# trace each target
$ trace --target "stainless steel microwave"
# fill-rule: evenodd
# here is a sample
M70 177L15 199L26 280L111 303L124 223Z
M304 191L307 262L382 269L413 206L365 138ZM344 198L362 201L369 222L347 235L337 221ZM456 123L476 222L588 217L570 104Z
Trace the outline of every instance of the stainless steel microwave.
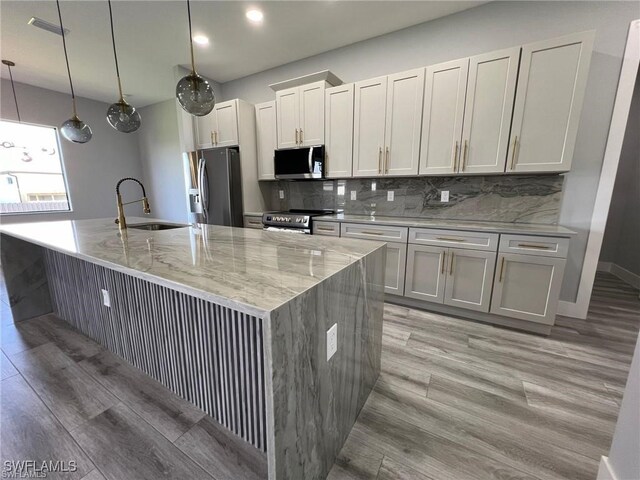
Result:
M275 179L320 179L324 178L325 156L325 150L324 145L318 145L314 146L275 150L274 161Z

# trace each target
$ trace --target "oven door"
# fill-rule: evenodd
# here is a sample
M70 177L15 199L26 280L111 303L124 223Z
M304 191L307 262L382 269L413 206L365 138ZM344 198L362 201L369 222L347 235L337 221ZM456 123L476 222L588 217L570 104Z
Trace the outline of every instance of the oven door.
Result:
M276 150L274 158L275 179L320 179L324 178L324 174L325 154L324 145L318 145L316 146Z

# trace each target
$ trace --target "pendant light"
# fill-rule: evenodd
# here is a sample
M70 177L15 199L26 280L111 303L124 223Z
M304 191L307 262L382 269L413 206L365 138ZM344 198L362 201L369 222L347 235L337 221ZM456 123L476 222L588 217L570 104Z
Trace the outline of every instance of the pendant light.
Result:
M140 127L141 121L140 115L135 108L126 102L123 95L120 76L115 40L111 0L108 1L112 41L119 92L119 101L110 105L107 111L107 122L115 129L124 133L130 133L135 131Z
M193 39L191 21L190 4L189 0L187 0L187 6L189 27L191 62L192 68L191 73L180 80L176 86L176 96L183 109L189 113L196 116L204 116L208 114L212 111L215 104L215 99L213 90L208 81L196 73L193 48Z
M11 85L15 104L17 114L18 122L22 123L21 122L20 112L19 111L17 98L15 90L14 80L13 80L11 67L12 67L16 66L14 62L9 60L3 59L1 63L5 65L8 67Z
M65 37L66 37L61 15L59 0L56 0L64 51L67 70L70 86L72 101L73 116L62 124L61 128L61 132L64 138L74 143L78 143L82 144L88 142L92 137L92 133L91 129L86 123L79 119L77 115L75 95L70 70Z

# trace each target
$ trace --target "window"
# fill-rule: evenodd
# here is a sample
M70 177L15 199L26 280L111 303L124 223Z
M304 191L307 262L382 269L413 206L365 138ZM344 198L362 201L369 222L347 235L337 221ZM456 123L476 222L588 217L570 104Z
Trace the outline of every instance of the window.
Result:
M0 214L15 214L39 212L67 211L71 210L56 128L4 121L0 121Z

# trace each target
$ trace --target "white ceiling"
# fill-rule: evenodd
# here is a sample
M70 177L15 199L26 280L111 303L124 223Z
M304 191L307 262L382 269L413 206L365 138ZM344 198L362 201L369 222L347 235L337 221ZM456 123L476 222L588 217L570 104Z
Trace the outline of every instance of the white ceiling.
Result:
M205 34L210 38L211 44L205 47L196 46L196 65L199 72L214 80L222 83L343 46L467 9L486 2L476 1L191 1L194 34ZM189 58L186 1L112 0L115 29L123 88L131 103L139 107L173 97L175 85L173 70L174 65L188 66ZM26 24L32 15L57 24L56 1L2 0L0 4L0 41L2 58L16 62L13 72L16 81L64 92L68 91L61 37ZM108 102L115 101L117 96L114 61L111 48L107 0L65 1L61 2L63 23L71 32L67 39L71 70L78 95ZM257 26L246 21L245 11L250 7L259 7L264 13L264 24ZM8 78L8 70L2 65L2 78Z

